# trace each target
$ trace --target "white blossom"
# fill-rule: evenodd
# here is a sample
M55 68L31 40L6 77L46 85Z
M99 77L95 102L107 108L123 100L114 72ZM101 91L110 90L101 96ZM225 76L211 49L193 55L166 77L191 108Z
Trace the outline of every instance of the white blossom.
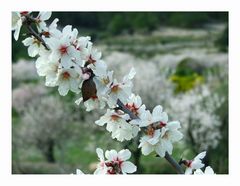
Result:
M28 46L28 54L30 57L34 57L40 53L40 52L45 50L45 48L41 43L41 41L40 41L34 37L32 36L30 37L29 37L22 41L24 45L24 46Z
M159 141L156 145L156 152L160 157L164 157L166 152L167 152L171 155L172 154L173 146L172 144L182 139L183 135L182 133L177 130L182 127L179 125L181 124L177 121L174 121L172 122L168 122L165 127L162 127L161 132L161 136Z
M107 66L105 62L101 60L99 62L95 64L95 69L93 69L94 75L95 73L94 81L96 85L97 93L98 97L105 97L107 96L107 92L109 92L110 88L110 86L113 82L113 71L109 71L107 70Z
M79 86L80 82L79 75L74 69L59 69L58 72L56 80L56 85L58 85L58 90L60 95L65 96L68 92L70 89L72 92L79 93L80 91Z
M128 161L125 160L127 160L131 157L131 153L128 149L124 149L118 152L115 150L107 150L105 153L106 160L104 159L103 150L99 148L96 149L97 153L100 160L100 162L98 165L98 167L94 173L95 174L123 174L134 173L137 169L137 168L132 162Z
M141 97L138 94L137 96L134 94L132 94L128 99L126 105L125 105L135 116L140 117L146 112L146 106L143 104L142 103Z
M51 58L55 60L60 60L61 65L65 68L69 68L75 65L75 62L80 60L80 53L72 44L72 43L76 36L75 30L73 30L72 32L71 27L67 26L63 29L62 33L64 33L61 38L56 38L52 37L48 38L45 38L45 40L47 44L50 48L52 53L51 54Z
M159 141L161 133L160 129L153 131L151 135L149 134L150 135L146 135L142 137L141 136L139 147L139 149L140 147L143 155L148 155L156 149L156 146L155 146Z
M167 152L172 155L173 146L172 144L182 139L183 136L181 132L177 131L180 127L180 123L176 121L174 122L169 122L165 124L161 123L159 125L160 129L155 129L151 126L148 127L147 131L147 135L144 135L140 140L139 148L141 148L143 154L146 155L150 154L152 151L156 151L156 152L160 157L164 157L166 152Z
M36 18L36 23L38 31L41 32L42 30L46 30L47 27L45 21L49 19L51 16L52 12L39 12L38 16Z
M126 121L130 119L130 118L128 114L124 114L123 112L119 111L117 112L113 110L110 110L108 109L105 115L103 115L100 119L95 122L97 125L102 126L107 123L106 130L112 133L112 135L111 135L113 139L115 138L119 141L129 140L133 138L137 135L139 131L139 127L131 124Z
M22 26L22 20L21 13L19 12L12 12L12 29L14 32L14 39L17 40L18 40L20 32L20 30Z
M109 107L114 107L112 106L116 105L118 99L124 103L126 103L128 98L130 97L132 93L132 89L133 85L132 86L132 81L131 81L135 75L135 70L131 68L130 73L123 77L123 80L120 84L115 78L113 81L111 85L110 84L110 88L108 91L108 95L109 95L107 103L108 103Z
M101 109L103 109L105 107L105 103L104 101L100 99L96 96L97 97L92 97L86 101L84 103L85 108L86 106L86 111L90 111L98 108Z
M56 86L57 77L59 68L59 62L56 60L51 60L49 59L49 55L47 52L45 55L41 55L36 61L36 66L37 72L39 76L44 76L46 77L45 84L47 86L53 87Z
M62 34L60 30L57 29L57 22L60 20L56 18L56 19L53 20L51 24L47 27L43 28L42 35L43 33L44 38L47 37L61 38Z
M200 169L198 169L194 171L194 175L214 175L215 174L213 170L210 166L207 166L204 171L204 172Z
M94 48L93 47L92 43L88 42L88 44L86 48L85 47L83 51L82 49L82 56L83 60L85 60L91 67L95 65L100 59L102 55L101 52Z
M202 159L206 156L206 151L202 152L196 156L193 160L186 160L185 165L187 167L185 171L185 174L192 174L192 171L198 169L202 168L205 165L202 163Z
M105 163L104 153L102 149L101 148L97 148L96 151L98 157L100 161L97 166L97 168L94 172L94 174L107 174L107 167Z

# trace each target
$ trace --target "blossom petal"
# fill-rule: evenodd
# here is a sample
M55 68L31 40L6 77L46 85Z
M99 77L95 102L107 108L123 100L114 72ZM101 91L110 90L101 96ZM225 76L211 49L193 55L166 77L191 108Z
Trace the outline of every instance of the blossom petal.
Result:
M124 149L119 152L118 153L118 158L123 161L127 160L131 157L131 153L128 149Z
M143 143L141 150L143 155L146 155L144 156L148 155L154 150L153 146L147 143L145 143L144 145Z
M117 160L118 154L116 150L109 150L111 151L107 150L105 153L105 157L109 160L113 161Z
M31 37L29 37L25 39L21 42L25 45L23 46L28 46L32 44L33 42L33 38Z
M173 122L168 122L167 125L170 130L176 130L180 128L181 128L180 122L178 121L171 121Z
M101 148L97 148L96 151L97 155L100 160L100 161L104 161L104 154L102 149Z
M180 132L176 130L174 131L170 131L169 134L171 142L176 142L182 139L183 138L183 134Z
M59 94L63 96L67 95L68 91L69 91L69 87L68 83L64 82L60 84L58 88Z
M35 57L39 52L39 48L36 47L36 45L30 45L28 48L28 53L30 57Z
M43 21L47 20L51 17L52 13L53 12L46 11L48 12L40 12L39 14L40 20L44 20Z
M202 152L195 157L194 160L201 159L203 159L206 155L206 151Z
M75 104L79 105L83 100L83 98L81 97L75 101Z
M20 19L17 23L17 24L14 34L14 39L17 41L19 37L20 31L22 25L22 21Z
M132 173L136 171L137 169L137 167L132 163L128 161L124 162L121 164L121 169L123 174L130 173Z
M192 169L190 168L186 168L185 173L187 175L193 174L192 173Z
M210 166L207 166L205 169L204 173L207 174L215 174L213 170Z
M194 171L194 175L203 175L204 174L202 170L200 169L198 169Z
M155 106L152 113L153 117L161 117L161 114L163 109L161 105L157 105L156 108Z
M203 167L204 167L204 165L201 160L197 159L198 160L194 160L191 164L191 167L194 169L199 169Z

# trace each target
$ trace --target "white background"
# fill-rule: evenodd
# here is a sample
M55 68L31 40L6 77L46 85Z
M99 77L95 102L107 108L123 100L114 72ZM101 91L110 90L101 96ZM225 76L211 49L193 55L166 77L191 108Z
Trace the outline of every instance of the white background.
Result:
M167 0L164 1L160 0L87 0L83 1L77 0L42 0L38 1L30 0L2 0L0 7L0 99L0 149L0 185L22 185L26 186L31 185L37 185L45 186L54 184L67 186L78 185L138 185L136 186L144 185L148 186L155 185L211 185L236 185L239 181L240 173L239 169L240 165L240 122L238 121L240 117L240 91L240 12L240 7L237 0ZM229 13L229 97L229 175L204 176L156 175L140 175L118 176L96 176L90 175L84 176L62 175L12 175L11 172L11 62L11 11L25 11L23 10L39 11L41 10L54 11L228 11Z

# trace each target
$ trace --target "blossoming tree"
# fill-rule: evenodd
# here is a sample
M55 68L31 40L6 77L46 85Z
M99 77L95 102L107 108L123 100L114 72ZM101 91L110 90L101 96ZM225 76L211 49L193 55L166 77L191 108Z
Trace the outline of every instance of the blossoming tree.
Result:
M202 152L192 160L185 160L181 159L178 163L171 155L173 150L173 144L179 141L183 138L183 134L178 130L182 127L179 121L169 121L167 113L163 110L162 106L158 105L151 111L147 110L146 106L142 103L141 97L132 92L133 85L132 81L136 73L133 67L120 81L114 78L114 72L109 70L106 64L101 58L101 52L94 47L90 37L78 36L78 30L69 25L65 26L62 31L57 28L58 19L54 19L50 25L47 25L45 21L51 17L51 12L41 12L35 17L28 10L23 12L12 12L12 28L15 40L18 40L20 32L22 26L26 27L30 36L22 41L25 46L28 47L28 55L32 57L37 57L36 62L36 68L39 76L45 77L45 85L51 87L58 87L58 91L60 95L65 96L71 91L80 95L78 100L75 103L79 105L82 101L87 111L107 108L107 112L94 123L103 127L106 123L106 130L111 133L111 137L121 142L130 140L140 135L139 147L141 150L142 154L146 156L153 152L158 156L167 160L179 174L214 174L212 168L208 166L203 173L202 169L204 165L202 161L207 152ZM97 148L96 152L100 161L94 174L126 174L136 172L137 168L133 163L127 160L131 157L131 153L128 149L124 149L118 152L114 149L105 151L105 157L102 149ZM77 169L76 174L84 174L81 170Z

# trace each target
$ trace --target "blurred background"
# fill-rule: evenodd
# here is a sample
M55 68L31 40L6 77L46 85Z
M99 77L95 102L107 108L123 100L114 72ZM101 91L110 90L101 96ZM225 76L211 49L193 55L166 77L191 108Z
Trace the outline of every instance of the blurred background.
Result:
M119 79L128 72L133 65L137 72L134 81L134 92L141 96L148 109L153 109L155 105L161 104L169 114L170 120L180 120L184 137L182 141L174 145L173 157L178 160L182 158L191 159L203 150L207 150L206 165L211 165L217 174L228 174L228 13L224 12L54 12L49 23L55 18L59 18L59 29L69 24L77 28L82 36L90 36L95 45L103 53L103 58ZM104 127L95 126L94 122L107 110L97 110L88 112L81 106L77 106L73 103L79 96L71 93L64 97L59 96L57 88L44 87L44 79L37 75L34 64L34 60L28 57L27 50L21 42L27 35L21 34L19 41L12 40L12 170L12 174L69 174L75 172L76 168L80 168L84 173L91 173L95 170L98 160L95 151L96 147L102 148L103 150L129 148L133 154L131 159L138 167L138 173L151 174L174 174L175 172L165 160L157 157L153 154L144 157L137 147L137 139L122 143L112 139Z

